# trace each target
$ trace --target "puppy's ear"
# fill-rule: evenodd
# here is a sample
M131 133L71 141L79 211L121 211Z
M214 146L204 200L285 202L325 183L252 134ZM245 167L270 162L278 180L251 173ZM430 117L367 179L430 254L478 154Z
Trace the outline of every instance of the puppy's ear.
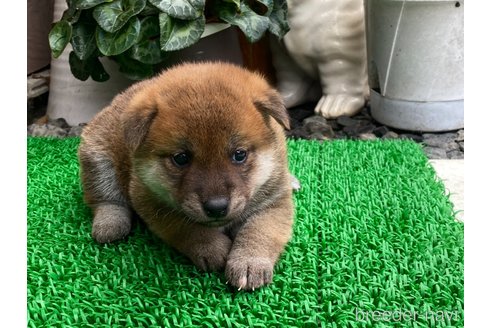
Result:
M288 130L290 129L290 121L288 113L286 109L283 101L279 93L272 89L270 89L261 97L255 99L254 104L257 109L263 114L267 114L274 118L278 123Z
M143 142L148 133L151 124L157 114L157 108L153 99L153 98L142 92L140 92L133 97L130 101L127 109L122 115L122 122L124 134L124 140L129 147L134 150Z

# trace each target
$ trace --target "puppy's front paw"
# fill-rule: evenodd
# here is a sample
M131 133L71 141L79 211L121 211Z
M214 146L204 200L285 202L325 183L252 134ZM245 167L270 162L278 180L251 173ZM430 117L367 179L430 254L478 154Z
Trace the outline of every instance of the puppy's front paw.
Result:
M228 259L226 266L225 273L228 283L236 287L240 290L253 290L267 284L271 283L273 275L274 264L270 259L262 257L235 257L233 256Z
M232 245L231 239L225 235L220 233L216 235L213 239L202 244L197 244L195 249L190 257L194 264L200 269L207 272L215 271L219 271L224 269L228 255Z
M113 205L101 205L96 208L92 226L92 236L98 243L109 243L124 238L130 233L131 227L131 214L129 210L123 206Z

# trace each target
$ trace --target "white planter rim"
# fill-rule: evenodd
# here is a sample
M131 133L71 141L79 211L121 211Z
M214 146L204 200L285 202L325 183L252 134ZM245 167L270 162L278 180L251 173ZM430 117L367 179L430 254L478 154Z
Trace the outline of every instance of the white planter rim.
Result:
M371 113L372 117L379 122L397 129L426 132L436 132L456 130L464 127L464 100L440 101L426 101L428 102L408 101L388 98L380 95L377 91L371 89L370 93Z

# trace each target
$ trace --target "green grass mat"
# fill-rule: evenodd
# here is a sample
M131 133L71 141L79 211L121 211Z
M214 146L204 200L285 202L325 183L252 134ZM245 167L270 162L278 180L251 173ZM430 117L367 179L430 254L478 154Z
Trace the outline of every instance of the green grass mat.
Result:
M443 186L418 145L409 141L337 141L331 142L289 141L291 171L302 181L302 190L295 194L296 212L294 235L276 268L273 284L251 293L233 291L227 286L222 273L204 274L195 269L190 262L154 237L140 223L126 241L108 245L97 245L91 238L91 212L83 203L79 181L76 151L80 140L29 138L28 146L28 327L360 327L460 327L464 321L464 225L454 220L452 208Z

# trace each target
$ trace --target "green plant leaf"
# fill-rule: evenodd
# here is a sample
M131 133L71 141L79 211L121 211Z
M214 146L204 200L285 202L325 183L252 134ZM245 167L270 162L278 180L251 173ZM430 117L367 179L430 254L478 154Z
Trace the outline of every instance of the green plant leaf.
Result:
M261 38L269 26L269 18L264 16L258 15L245 4L241 3L239 13L233 4L223 3L219 5L216 5L215 10L220 18L226 22L232 25L238 26L242 31L250 42L256 42Z
M70 6L68 7L72 7L72 6L77 9L87 9L92 8L100 4L107 2L111 2L114 0L73 0L73 3L68 5Z
M140 22L136 17L132 17L128 23L118 31L114 33L110 33L105 31L99 26L97 26L96 31L96 40L97 46L103 55L108 56L112 56L120 54L126 51L136 43L139 36L140 30Z
M175 18L185 20L189 20L198 18L203 15L203 13L205 6L205 0L149 0L150 4L151 3L165 13Z
M77 23L73 25L73 29L71 41L72 46L73 50L79 59L85 60L92 56L92 55L97 48L96 44L95 33L97 24L93 18L88 11L84 11Z
M130 49L130 56L134 59L146 64L157 64L161 62L165 57L160 48L160 44L159 35L160 37L159 21L158 17L154 16L150 16L145 18L141 21L141 25L140 34L136 44Z
M156 16L156 18L161 11L156 7L149 2L147 0L146 5L143 10L138 14L141 16Z
M72 35L72 26L66 21L62 20L54 24L53 28L49 31L49 44L54 58L58 58L61 54L69 42Z
M146 0L117 0L110 3L100 5L95 8L93 12L93 17L101 28L108 32L112 33L117 31L121 28L134 16L141 12L145 8Z
M290 30L287 17L288 11L287 0L274 0L274 5L271 13L269 17L270 22L269 23L269 31L280 39L284 37L286 33Z
M96 56L91 57L86 60L80 60L76 54L72 51L69 55L69 63L72 74L78 79L84 81L91 77L94 81L101 82L107 81L110 77L108 73L105 70L102 64Z
M72 5L70 1L68 1L68 8L63 12L61 20L63 20L68 22L71 24L73 24L77 22L82 11L82 10L77 9L76 7Z
M83 81L87 80L90 76L90 68L87 61L79 59L77 55L72 51L69 55L69 61L70 69L74 77L78 79Z
M93 60L91 64L92 69L91 73L91 77L94 81L99 82L104 82L108 80L109 80L110 76L109 75L104 68L98 57L93 57Z
M142 80L151 77L154 73L152 65L148 64L144 64L130 57L128 53L123 53L123 54L113 57L115 61L119 64L119 71L123 74L128 78L132 80Z
M197 42L204 31L205 27L205 17L202 16L195 20L180 20L170 16L165 13L161 13L159 16L159 22L161 34L160 41L161 49L164 51L173 51L185 48Z

